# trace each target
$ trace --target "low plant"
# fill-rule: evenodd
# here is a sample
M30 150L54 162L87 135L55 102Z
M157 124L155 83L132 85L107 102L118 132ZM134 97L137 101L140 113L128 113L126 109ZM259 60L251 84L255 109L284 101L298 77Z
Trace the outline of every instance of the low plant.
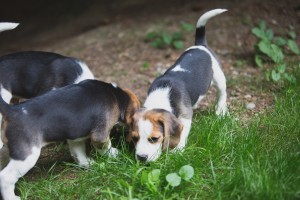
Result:
M194 30L194 26L191 24L185 22L181 22L181 31L172 33L170 33L166 31L152 31L146 34L145 41L149 43L152 47L160 49L163 49L169 47L176 49L182 49L184 46L184 42L183 44L184 38L184 32L189 32Z
M194 169L192 166L188 165L183 165L179 170L177 174L177 172L173 172L166 175L165 178L168 184L164 187L164 196L165 198L166 193L171 190L171 189L180 185L182 180L187 181L189 181L194 175ZM160 178L161 174L161 170L159 169L153 169L151 172L143 171L141 178L141 183L147 187L150 192L154 193L158 193L161 180Z
M281 82L285 80L293 83L297 82L295 76L291 74L288 68L292 67L287 65L286 57L289 52L295 55L299 55L300 53L298 46L296 42L296 34L294 31L290 31L287 33L288 37L279 36L275 36L273 30L267 27L265 20L261 20L258 26L253 28L252 32L259 40L256 45L256 49L255 60L256 65L264 70L267 81Z

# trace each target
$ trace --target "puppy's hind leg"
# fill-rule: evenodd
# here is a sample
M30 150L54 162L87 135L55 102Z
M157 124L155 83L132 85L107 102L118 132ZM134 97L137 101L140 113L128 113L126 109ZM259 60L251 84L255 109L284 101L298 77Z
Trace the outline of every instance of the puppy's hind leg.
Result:
M116 158L118 154L118 150L116 148L112 147L110 137L109 139L109 134L103 134L100 132L94 132L93 134L92 132L91 139L92 144L97 150L97 151L100 155L104 155L106 154L111 157Z
M112 147L111 142L111 141L109 138L106 142L102 143L102 147L100 148L97 147L97 152L99 152L101 156L102 155L106 155L106 154L111 157L116 158L118 154L118 150L116 148Z
M4 101L9 104L11 99L12 99L12 95L11 92L10 92L4 88L3 88L1 84L0 89L1 90L0 94ZM1 114L0 115L0 150L3 146L2 135L2 118L3 118Z
M67 140L69 147L70 152L72 156L79 165L84 167L88 167L91 161L88 157L87 159L86 150L86 146L85 141L87 140Z
M217 97L218 99L216 107L216 113L218 116L222 116L226 115L227 111L227 106L226 101L227 97L226 88L226 79L224 74L219 66L217 66L213 68L214 72L213 77L213 85L215 85L217 89Z
M21 198L17 196L16 196L14 192L16 181L17 183L18 179L25 175L36 163L40 155L41 150L42 149L37 147L33 147L31 151L31 154L27 156L25 160L17 160L11 159L8 164L0 173L0 189L2 196L4 200L18 200Z

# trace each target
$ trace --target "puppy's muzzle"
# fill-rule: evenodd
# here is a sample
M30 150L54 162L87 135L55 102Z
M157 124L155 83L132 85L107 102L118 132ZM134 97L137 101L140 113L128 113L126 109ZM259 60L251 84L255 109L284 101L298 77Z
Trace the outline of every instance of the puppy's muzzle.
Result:
M138 155L136 156L139 161L146 162L148 158L148 155L144 154L140 154L142 155Z

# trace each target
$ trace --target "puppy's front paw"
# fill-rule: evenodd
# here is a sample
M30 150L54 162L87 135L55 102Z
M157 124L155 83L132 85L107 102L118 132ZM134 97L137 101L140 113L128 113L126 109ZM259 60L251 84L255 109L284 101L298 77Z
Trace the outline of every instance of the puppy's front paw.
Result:
M10 199L11 200L20 200L22 199L18 196L15 196Z
M111 147L108 153L109 157L116 158L117 157L119 152L118 153L118 149Z
M177 146L173 149L170 150L171 153L182 152L184 151L184 147L186 146L183 145L179 145Z
M97 150L100 155L105 156L103 155L108 155L109 157L116 158L118 154L118 150L115 148L112 147L108 149L99 149Z
M93 164L96 162L92 159L90 158L88 158L84 161L79 162L79 164L81 167L88 168Z
M225 116L229 114L227 108L227 106L222 106L224 107L217 107L216 110L216 115L220 117L221 117Z

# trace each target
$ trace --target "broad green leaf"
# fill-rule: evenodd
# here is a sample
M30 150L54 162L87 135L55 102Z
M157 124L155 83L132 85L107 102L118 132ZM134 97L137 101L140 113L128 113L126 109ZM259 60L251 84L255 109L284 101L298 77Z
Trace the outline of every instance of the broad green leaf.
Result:
M159 179L160 175L160 170L159 169L155 169L151 171L148 175L148 180L152 182L157 182L161 179Z
M266 28L266 22L263 20L262 19L259 23L259 27L261 30L265 30Z
M162 49L164 46L164 44L161 38L158 38L156 39L152 42L149 44L153 47Z
M288 40L287 44L290 50L294 53L298 55L300 54L299 48L298 47L295 41L293 40Z
M266 34L267 39L270 41L273 39L273 31L271 29L267 29Z
M275 44L279 45L277 46L282 46L286 45L287 42L284 38L280 37L274 37L274 40Z
M284 64L282 64L278 66L278 72L280 73L284 73L286 69L286 65Z
M182 166L179 171L179 174L181 178L187 181L193 177L194 175L194 169L193 167L189 165L184 165L186 166Z
M272 51L271 57L274 62L278 63L282 61L284 59L284 55L281 49L281 48L274 44L271 45Z
M296 83L296 79L295 76L287 74L288 73L284 73L284 77L287 78L285 79L292 83Z
M143 171L141 177L141 183L144 184L148 183L148 173L145 171Z
M182 34L179 32L174 32L173 34L173 38L174 42L176 40L182 40L183 38Z
M263 62L261 56L257 55L255 55L255 62L257 66L261 68L262 66L263 68Z
M272 44L268 41L263 40L259 42L258 46L261 52L265 54L272 60L276 63L278 63L282 61L284 57L284 56L281 49L276 45L274 44Z
M259 42L258 45L259 50L263 53L270 57L272 56L270 56L271 54L271 43L267 41L263 40Z
M179 186L181 182L181 177L177 175L179 174L176 173L171 173L167 175L166 178L167 182L173 187Z
M186 31L190 32L194 30L194 25L189 23L183 22L181 22L182 29Z
M149 32L146 36L145 39L148 40L154 39L154 38L158 36L158 34L156 32L152 31L153 32Z
M260 29L256 27L252 29L252 33L257 37L263 40L267 40L267 38L263 30Z
M272 70L271 76L272 80L276 82L280 80L281 77L279 73L278 73L274 70Z
M163 32L161 35L162 38L164 43L168 45L170 45L172 41L172 38L170 34L166 32Z
M296 38L296 33L293 31L289 31L288 34L289 35L291 39L295 40Z
M185 46L184 45L183 41L174 41L173 44L174 48L177 49L181 49Z

